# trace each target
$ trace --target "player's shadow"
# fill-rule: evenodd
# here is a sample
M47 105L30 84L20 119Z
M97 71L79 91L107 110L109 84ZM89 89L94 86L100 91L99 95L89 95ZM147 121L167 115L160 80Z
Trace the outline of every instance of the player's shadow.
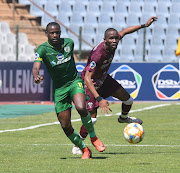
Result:
M113 155L126 154L134 154L132 153L119 152L107 152L105 153L100 153L102 154Z
M93 155L91 159L101 159L99 160L103 159L101 160L106 159L109 157L93 157ZM72 159L80 159L80 157L69 157ZM61 158L59 159L64 160L68 159L70 158Z
M92 159L107 159L109 157L92 157Z

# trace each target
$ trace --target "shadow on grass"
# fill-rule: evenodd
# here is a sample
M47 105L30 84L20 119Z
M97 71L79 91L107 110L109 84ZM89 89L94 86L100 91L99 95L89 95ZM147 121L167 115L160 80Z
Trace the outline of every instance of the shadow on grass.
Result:
M90 159L107 159L109 157L93 157ZM72 159L81 159L81 157L70 157L71 160ZM69 158L61 158L59 159L64 160L69 159Z
M136 154L134 153L130 153L126 152L128 153L123 152L125 153L121 152L104 152L106 153L101 153L101 154L114 155L127 154Z

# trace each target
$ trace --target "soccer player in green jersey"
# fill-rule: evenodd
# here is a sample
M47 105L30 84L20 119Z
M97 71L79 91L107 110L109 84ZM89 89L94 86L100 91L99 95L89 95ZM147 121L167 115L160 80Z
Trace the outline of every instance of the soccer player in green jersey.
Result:
M59 121L64 132L69 139L77 146L81 149L83 154L81 159L88 159L92 157L91 150L87 147L79 136L77 132L73 128L71 122L71 115L72 101L81 117L82 123L86 128L90 136L91 141L98 151L103 152L105 148L104 144L96 137L94 129L91 118L86 108L84 86L83 82L80 76L77 71L74 60L73 55L73 51L74 45L73 41L69 38L60 38L61 33L61 29L59 24L55 22L50 22L46 27L46 34L48 38L48 41L40 45L37 50L32 72L33 72L34 82L38 84L43 80L43 76L39 76L39 72L41 65L41 63L44 62L51 77L53 81L53 88L55 104L56 113Z

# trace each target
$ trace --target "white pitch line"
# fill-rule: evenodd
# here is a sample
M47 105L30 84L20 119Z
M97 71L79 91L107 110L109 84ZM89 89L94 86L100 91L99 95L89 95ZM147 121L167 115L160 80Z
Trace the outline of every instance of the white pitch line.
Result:
M54 123L49 123L36 125L28 127L16 129L4 130L0 130L0 133L9 132L20 131L34 129L41 127L46 126L57 124L59 124L59 122L52 122ZM172 104L161 104L159 105L147 107L140 109L130 111L129 113L138 112L148 110L157 108L166 106L170 106ZM82 119L74 119L76 120L72 120L72 122L82 121L80 120ZM118 113L115 115L119 115L122 113Z
M34 129L39 127L46 126L60 123L58 122L52 122L54 123L49 123L36 125L28 127L16 129L6 130L1 130L0 133L7 132L20 131Z
M6 130L0 130L0 133L7 132L20 131L33 129L41 127L46 126L57 124L61 124L58 122L52 122L54 123L49 123L36 125L28 127L16 129ZM72 122L80 121L82 119L74 119L76 120L72 120Z
M170 106L172 104L161 104L159 105L147 107L140 109L134 110L132 110L128 113L141 112L139 111L149 110L157 108L166 106ZM121 113L117 113L116 115L121 115Z

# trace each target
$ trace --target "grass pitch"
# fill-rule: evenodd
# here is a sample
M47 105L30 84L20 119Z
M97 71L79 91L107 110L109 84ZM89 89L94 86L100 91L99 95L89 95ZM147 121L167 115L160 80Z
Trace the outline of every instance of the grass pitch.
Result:
M44 126L32 129L27 129L27 127L34 127L37 125L58 122L55 113L51 113L8 119L0 119L0 173L82 173L132 173L136 172L141 173L180 173L180 137L179 133L180 127L180 104L171 102L169 103L162 102L160 103L133 103L132 112L128 115L140 118L144 121L143 126L145 131L145 135L143 141L136 145L127 143L123 136L123 130L126 124L121 124L117 122L118 114L121 109L121 104L111 104L110 106L113 111L111 116L106 116L99 114L98 121L95 127L96 133L99 138L106 145L106 152L100 153L92 146L88 137L85 141L86 145L93 151L93 158L88 160L82 160L80 155L72 155L71 151L73 145L64 134L59 124L45 125ZM79 132L81 124L80 120L73 123L73 127ZM73 109L72 116L72 120L79 119L78 113ZM153 107L158 105L165 105L161 107ZM11 129L15 131L7 131ZM19 128L19 132L15 130Z

